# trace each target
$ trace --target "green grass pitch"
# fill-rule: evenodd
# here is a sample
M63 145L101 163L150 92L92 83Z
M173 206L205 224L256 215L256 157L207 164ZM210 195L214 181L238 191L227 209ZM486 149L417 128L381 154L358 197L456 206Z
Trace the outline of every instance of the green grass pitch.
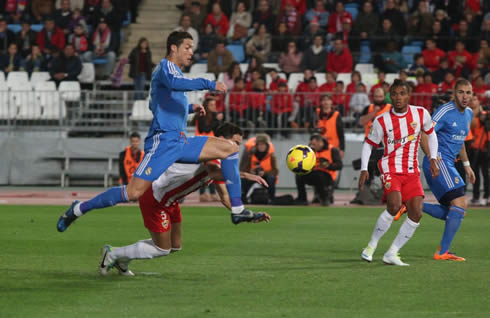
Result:
M0 317L326 317L489 317L490 257L489 241L490 211L470 209L453 244L453 250L468 259L465 263L437 262L430 259L439 242L444 223L425 215L421 225L410 242L401 250L402 258L412 266L405 268L382 265L381 258L396 234L401 222L395 222L380 244L372 264L360 261L360 252L368 240L381 208L323 208L313 207L267 208L272 216L272 223L231 225L228 212L224 208L184 207L183 251L168 257L130 263L136 277L121 277L115 273L107 277L100 277L97 270L101 247L107 242L117 247L150 237L144 228L137 207L119 207L93 212L79 220L63 234L56 233L55 222L65 207L47 206L0 206Z

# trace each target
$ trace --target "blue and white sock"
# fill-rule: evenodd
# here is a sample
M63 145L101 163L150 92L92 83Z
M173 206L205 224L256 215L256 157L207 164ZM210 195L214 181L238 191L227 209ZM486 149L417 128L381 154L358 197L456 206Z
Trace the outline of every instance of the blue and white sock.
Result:
M244 208L243 203L241 197L241 182L238 163L239 161L239 156L238 152L237 152L222 160L221 163L221 167L223 176L226 183L227 190L228 190L232 207L232 213L237 214L242 212Z
M428 214L434 217L445 221L449 212L449 207L438 204L423 203L423 211Z
M100 194L93 198L87 201L77 204L74 208L74 214L78 217L94 209L99 209L116 205L120 203L129 201L126 189L126 186L122 186L118 187L113 187Z
M454 238L454 237L460 226L465 214L465 209L456 206L452 206L449 208L449 212L447 216L444 232L441 242L441 248L440 253L441 255L449 251L450 246Z

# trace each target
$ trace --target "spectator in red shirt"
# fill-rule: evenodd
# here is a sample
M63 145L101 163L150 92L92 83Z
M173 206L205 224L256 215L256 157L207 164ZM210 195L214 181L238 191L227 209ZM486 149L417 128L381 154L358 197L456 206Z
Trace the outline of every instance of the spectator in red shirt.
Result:
M281 0L281 11L282 11L286 8L288 4L291 4L295 9L298 14L302 16L306 13L306 9L307 9L305 0Z
M424 106L431 114L432 112L432 96L436 95L438 91L438 85L432 82L432 74L428 72L424 74L424 91L423 91L425 95L424 97L422 106Z
M255 127L258 127L266 124L264 120L264 112L266 108L266 94L265 90L266 86L264 79L257 79L253 84L253 91L248 93L248 107L246 111L247 113L247 119L253 123L254 123Z
M252 74L251 78L246 83L245 90L249 92L253 91L255 89L253 89L255 81L262 78L262 73L257 69L253 71Z
M347 85L346 92L346 105L349 105L351 96L355 93L356 93L358 84L362 82L361 76L360 72L356 71L353 71L351 74L351 83Z
M225 37L228 31L229 27L229 21L226 15L222 12L220 4L216 2L216 3L213 4L212 11L213 12L209 13L204 22L204 25L211 24L215 29L216 34L221 35L219 36Z
M300 127L309 128L314 125L314 119L316 111L320 104L321 93L317 84L317 79L313 76L308 79L308 86L302 99L302 103L299 104L298 120L297 121Z
M480 74L474 79L473 88L473 93L475 93L483 106L487 104L487 99L485 95L486 91L490 90L490 87L484 83L483 78Z
M287 87L287 81L279 76L278 72L275 70L271 70L269 73L271 80L270 84L269 85L269 91L271 92L275 92L279 90L279 84L284 83L285 83Z
M319 87L319 90L322 92L331 93L334 91L336 84L336 77L335 73L331 72L327 72L325 76L326 76L326 82Z
M447 71L444 77L444 81L439 84L439 91L440 93L444 93L448 91L452 91L455 85L456 81L456 79L454 73L450 71Z
M379 71L378 74L378 79L377 84L373 85L370 90L370 91L369 95L371 99L374 94L374 91L378 88L382 88L383 84L384 82L385 84L385 79L386 73L382 71Z
M345 11L343 2L339 1L338 1L336 5L335 12L332 13L329 18L328 27L328 33L331 34L335 34L339 32L343 32L343 22L342 22L344 18L349 18L352 24L352 17L350 13L346 11Z
M328 54L327 61L327 67L326 72L331 71L337 73L351 73L353 68L353 61L352 56L348 48L344 44L343 40L337 38L334 42L334 47L333 51Z
M467 73L471 66L472 58L471 54L465 49L465 45L463 41L457 41L456 43L455 50L448 53L448 58L450 66L455 72L456 77L460 76L461 73L464 69Z
M294 99L299 105L303 105L304 103L304 98L306 94L309 90L309 80L313 75L312 71L309 69L305 69L303 73L304 75L303 81L299 83L296 87Z
M335 88L334 93L332 96L332 100L335 107L342 115L347 114L348 110L348 108L346 102L346 97L344 91L344 85L343 81L337 81L336 84Z
M237 77L234 81L233 89L229 92L229 106L230 114L232 122L237 124L243 127L244 125L244 113L248 106L247 99L247 93L245 89L245 82L243 78Z
M281 128L286 128L290 126L289 119L293 110L293 99L292 95L288 91L288 87L286 82L281 81L278 85L278 91L273 93L271 101L271 111L268 117L268 127L276 128L280 127ZM287 138L287 134L288 136L286 129L280 133Z
M285 23L287 27L288 34L299 36L302 31L302 26L301 19L302 15L300 15L293 5L291 1L286 1L284 9L279 13L278 18L277 24L281 23Z
M445 52L438 48L437 49L436 42L432 39L427 39L426 42L426 49L422 50L422 54L424 58L424 64L429 70L429 71L433 72L439 68L440 60L446 56Z
M62 51L65 45L65 35L61 29L55 26L55 23L52 17L47 17L44 23L44 28L38 33L36 42L41 50L44 54L51 54L53 50Z
M418 106L422 106L424 105L424 101L425 85L424 78L423 74L419 73L416 76L416 85L411 95L410 96L410 104Z

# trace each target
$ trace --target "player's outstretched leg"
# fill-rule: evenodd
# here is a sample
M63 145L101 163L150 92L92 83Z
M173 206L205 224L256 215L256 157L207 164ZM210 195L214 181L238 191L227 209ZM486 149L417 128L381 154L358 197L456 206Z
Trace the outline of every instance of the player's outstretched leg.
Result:
M435 204L425 203L423 205L423 212L424 212L430 215L435 218L441 219L442 220L446 220L447 217L449 212L449 207L438 204Z
M374 228L371 238L366 248L361 252L361 258L366 261L371 262L374 253L377 247L379 241L383 235L387 232L390 227L392 223L394 218L388 211L389 210L384 210L379 217Z
M454 237L460 226L465 214L465 209L461 207L455 206L451 206L447 215L445 227L443 235L441 242L441 246L440 251L434 254L434 260L445 260L462 261L466 260L462 257L457 256L449 252L449 249Z

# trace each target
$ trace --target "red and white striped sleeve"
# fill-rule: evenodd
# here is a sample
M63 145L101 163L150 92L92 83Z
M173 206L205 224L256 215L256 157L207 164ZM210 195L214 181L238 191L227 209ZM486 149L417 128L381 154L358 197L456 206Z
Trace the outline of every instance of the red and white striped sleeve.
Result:
M374 120L369 133L365 141L374 147L378 147L378 146L381 142L383 139L384 135L384 131L380 123L379 122L379 117Z
M432 120L431 116L427 110L425 109L423 109L423 121L422 125L424 133L429 134L431 134L434 128L434 124Z

